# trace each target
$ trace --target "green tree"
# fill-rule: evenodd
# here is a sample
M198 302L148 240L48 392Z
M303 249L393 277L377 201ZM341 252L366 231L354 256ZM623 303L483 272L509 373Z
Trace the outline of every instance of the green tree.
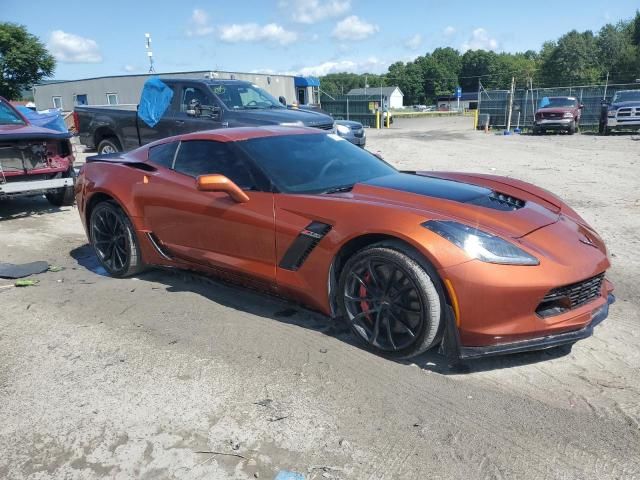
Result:
M543 57L541 79L544 86L553 86L576 85L594 83L603 79L603 69L599 62L596 54L597 50L596 38L591 31L579 32L574 30L560 37L557 43L546 43L543 47Z
M45 77L51 76L55 67L55 60L38 38L28 32L24 26L11 23L0 23L0 95L10 99L20 99L21 91L30 87Z

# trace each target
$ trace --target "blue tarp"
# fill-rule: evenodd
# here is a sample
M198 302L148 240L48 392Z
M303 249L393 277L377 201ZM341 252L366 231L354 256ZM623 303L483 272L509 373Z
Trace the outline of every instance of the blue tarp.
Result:
M173 96L173 91L157 77L153 77L146 81L143 87L140 99L138 111L138 117L150 127L154 127L160 120L166 111L170 104Z
M314 77L301 77L298 76L294 77L294 83L296 87L318 87L320 86L320 82L318 78Z
M58 110L53 110L38 112L35 111L23 106L17 106L16 109L33 125L57 131L67 133L68 129L60 111Z

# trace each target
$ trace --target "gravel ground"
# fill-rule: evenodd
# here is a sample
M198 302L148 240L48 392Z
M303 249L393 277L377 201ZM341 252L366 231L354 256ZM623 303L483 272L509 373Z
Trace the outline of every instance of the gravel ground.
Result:
M400 479L541 479L640 479L640 261L640 145L629 136L500 136L470 131L470 118L398 120L392 129L369 132L369 147L400 168L486 172L517 177L538 184L562 196L594 225L608 243L613 265L609 275L619 296L609 319L596 329L595 336L566 349L516 355L467 363L467 371L451 370L437 354L428 353L409 363L391 362L357 348L348 335L317 314L276 299L190 274L152 271L134 279L118 280L104 276L86 242L75 208L51 209L45 200L32 198L0 202L0 260L14 262L45 260L65 268L62 272L41 274L38 287L0 289L0 478L16 479L171 478L273 478L281 468L301 472L309 478Z

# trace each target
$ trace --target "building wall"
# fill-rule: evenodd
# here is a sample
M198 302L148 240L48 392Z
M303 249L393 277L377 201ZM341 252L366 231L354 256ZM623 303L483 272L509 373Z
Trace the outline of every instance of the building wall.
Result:
M391 108L399 108L403 107L403 95L397 90L396 90L390 95L389 106Z
M117 94L118 105L137 105L142 87L148 78L153 75L144 74L136 75L105 77L39 85L34 87L34 101L38 110L53 108L53 97L61 97L63 110L70 111L74 108L74 95L87 95L87 105L107 105L107 93L113 93ZM251 82L269 92L275 97L284 96L289 103L295 102L296 94L293 77L284 75L273 75L233 72L214 72L213 78L228 79L232 78ZM212 72L206 71L197 71L195 72L187 72L156 74L162 78L205 78Z

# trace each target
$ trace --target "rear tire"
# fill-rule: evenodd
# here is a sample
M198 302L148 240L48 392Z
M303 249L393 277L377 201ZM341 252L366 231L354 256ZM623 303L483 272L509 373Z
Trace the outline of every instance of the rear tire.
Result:
M97 148L97 153L101 155L104 154L109 154L119 152L123 150L117 138L115 137L107 137L100 141Z
M119 278L126 277L137 274L144 270L144 266L134 227L125 213L118 205L111 201L105 201L95 206L90 215L89 228L91 243L100 263L110 275Z
M418 355L434 346L444 322L443 317L444 294L437 273L427 264L416 259L416 253L401 243L385 242L366 247L349 258L341 272L337 294L339 312L349 324L354 335L368 349L378 354L396 359L405 359Z

